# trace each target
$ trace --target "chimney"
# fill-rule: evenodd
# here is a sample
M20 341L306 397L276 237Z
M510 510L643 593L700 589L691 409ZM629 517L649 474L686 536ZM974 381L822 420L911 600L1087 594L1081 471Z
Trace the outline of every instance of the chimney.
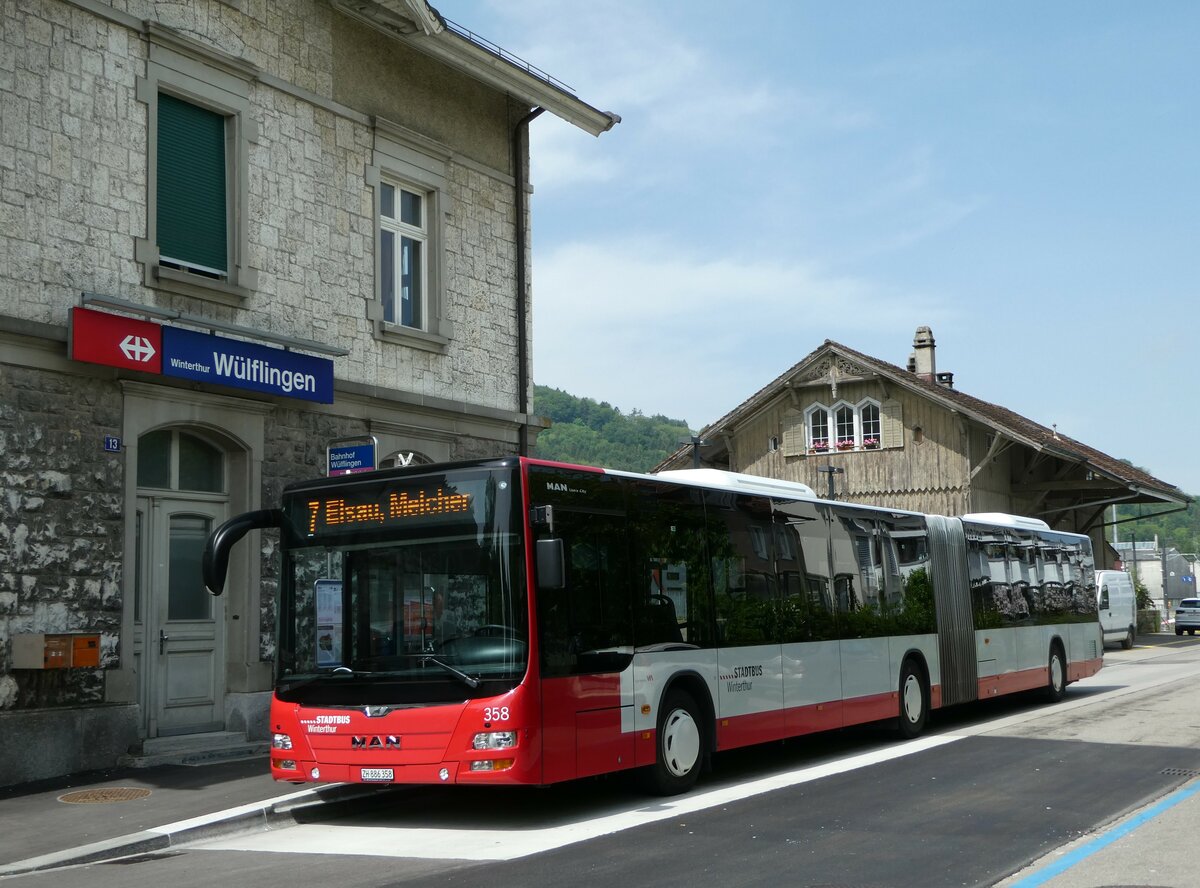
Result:
M911 365L916 375L920 378L931 383L937 382L935 355L935 342L931 329L927 326L922 326L917 329L913 343L914 350Z
M952 389L953 387L953 378L954 374L951 372L938 372L936 375L937 382L940 386Z

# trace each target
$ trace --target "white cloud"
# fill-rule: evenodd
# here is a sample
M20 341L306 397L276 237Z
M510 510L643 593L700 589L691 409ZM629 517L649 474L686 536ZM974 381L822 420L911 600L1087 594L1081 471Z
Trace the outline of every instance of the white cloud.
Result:
M597 140L556 120L540 119L531 128L534 185L545 190L624 178L628 181L694 176L772 151L786 150L798 129L811 133L865 128L874 124L874 113L833 94L782 84L765 59L748 64L745 57L710 42L718 36L688 34L665 8L628 1L574 5L566 15L557 3L530 1L489 7L515 42L505 48L571 85L583 102L620 114L624 122ZM697 6L693 15L714 14ZM673 159L666 171L661 160Z
M534 368L537 382L632 409L671 415L698 427L728 411L828 338L853 330L854 337L911 328L915 316L934 323L944 312L932 299L890 294L870 282L831 274L810 263L711 256L661 240L631 239L566 245L540 257L534 272Z

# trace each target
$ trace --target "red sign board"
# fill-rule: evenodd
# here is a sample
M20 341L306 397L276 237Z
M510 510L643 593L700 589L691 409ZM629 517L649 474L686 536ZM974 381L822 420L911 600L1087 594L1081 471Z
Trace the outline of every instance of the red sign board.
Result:
M75 360L141 371L153 374L162 374L162 326L153 323L75 306L72 310L71 339L71 358Z

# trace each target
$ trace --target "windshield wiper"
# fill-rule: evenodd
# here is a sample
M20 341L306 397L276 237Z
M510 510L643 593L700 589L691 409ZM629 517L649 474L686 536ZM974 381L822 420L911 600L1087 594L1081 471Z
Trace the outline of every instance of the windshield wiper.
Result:
M444 670L460 680L469 687L473 689L477 688L479 684L479 680L465 673L436 657L432 655L424 655L420 658L423 663L430 662Z
M328 672L311 674L301 677L290 678L286 676L281 677L276 684L280 689L290 692L311 684L332 679L342 680L349 678L374 674L364 670L355 670L345 666L339 666ZM286 681L287 686L283 687Z

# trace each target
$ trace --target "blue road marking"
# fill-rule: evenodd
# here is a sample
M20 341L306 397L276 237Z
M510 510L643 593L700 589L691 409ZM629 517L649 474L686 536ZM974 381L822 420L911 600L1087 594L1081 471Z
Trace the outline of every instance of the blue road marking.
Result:
M1146 823L1183 801L1200 792L1200 780L1187 787L1176 791L1145 811L1121 825L1103 833L1095 839L1073 851L1054 863L1013 884L1010 888L1035 888L1042 885Z

